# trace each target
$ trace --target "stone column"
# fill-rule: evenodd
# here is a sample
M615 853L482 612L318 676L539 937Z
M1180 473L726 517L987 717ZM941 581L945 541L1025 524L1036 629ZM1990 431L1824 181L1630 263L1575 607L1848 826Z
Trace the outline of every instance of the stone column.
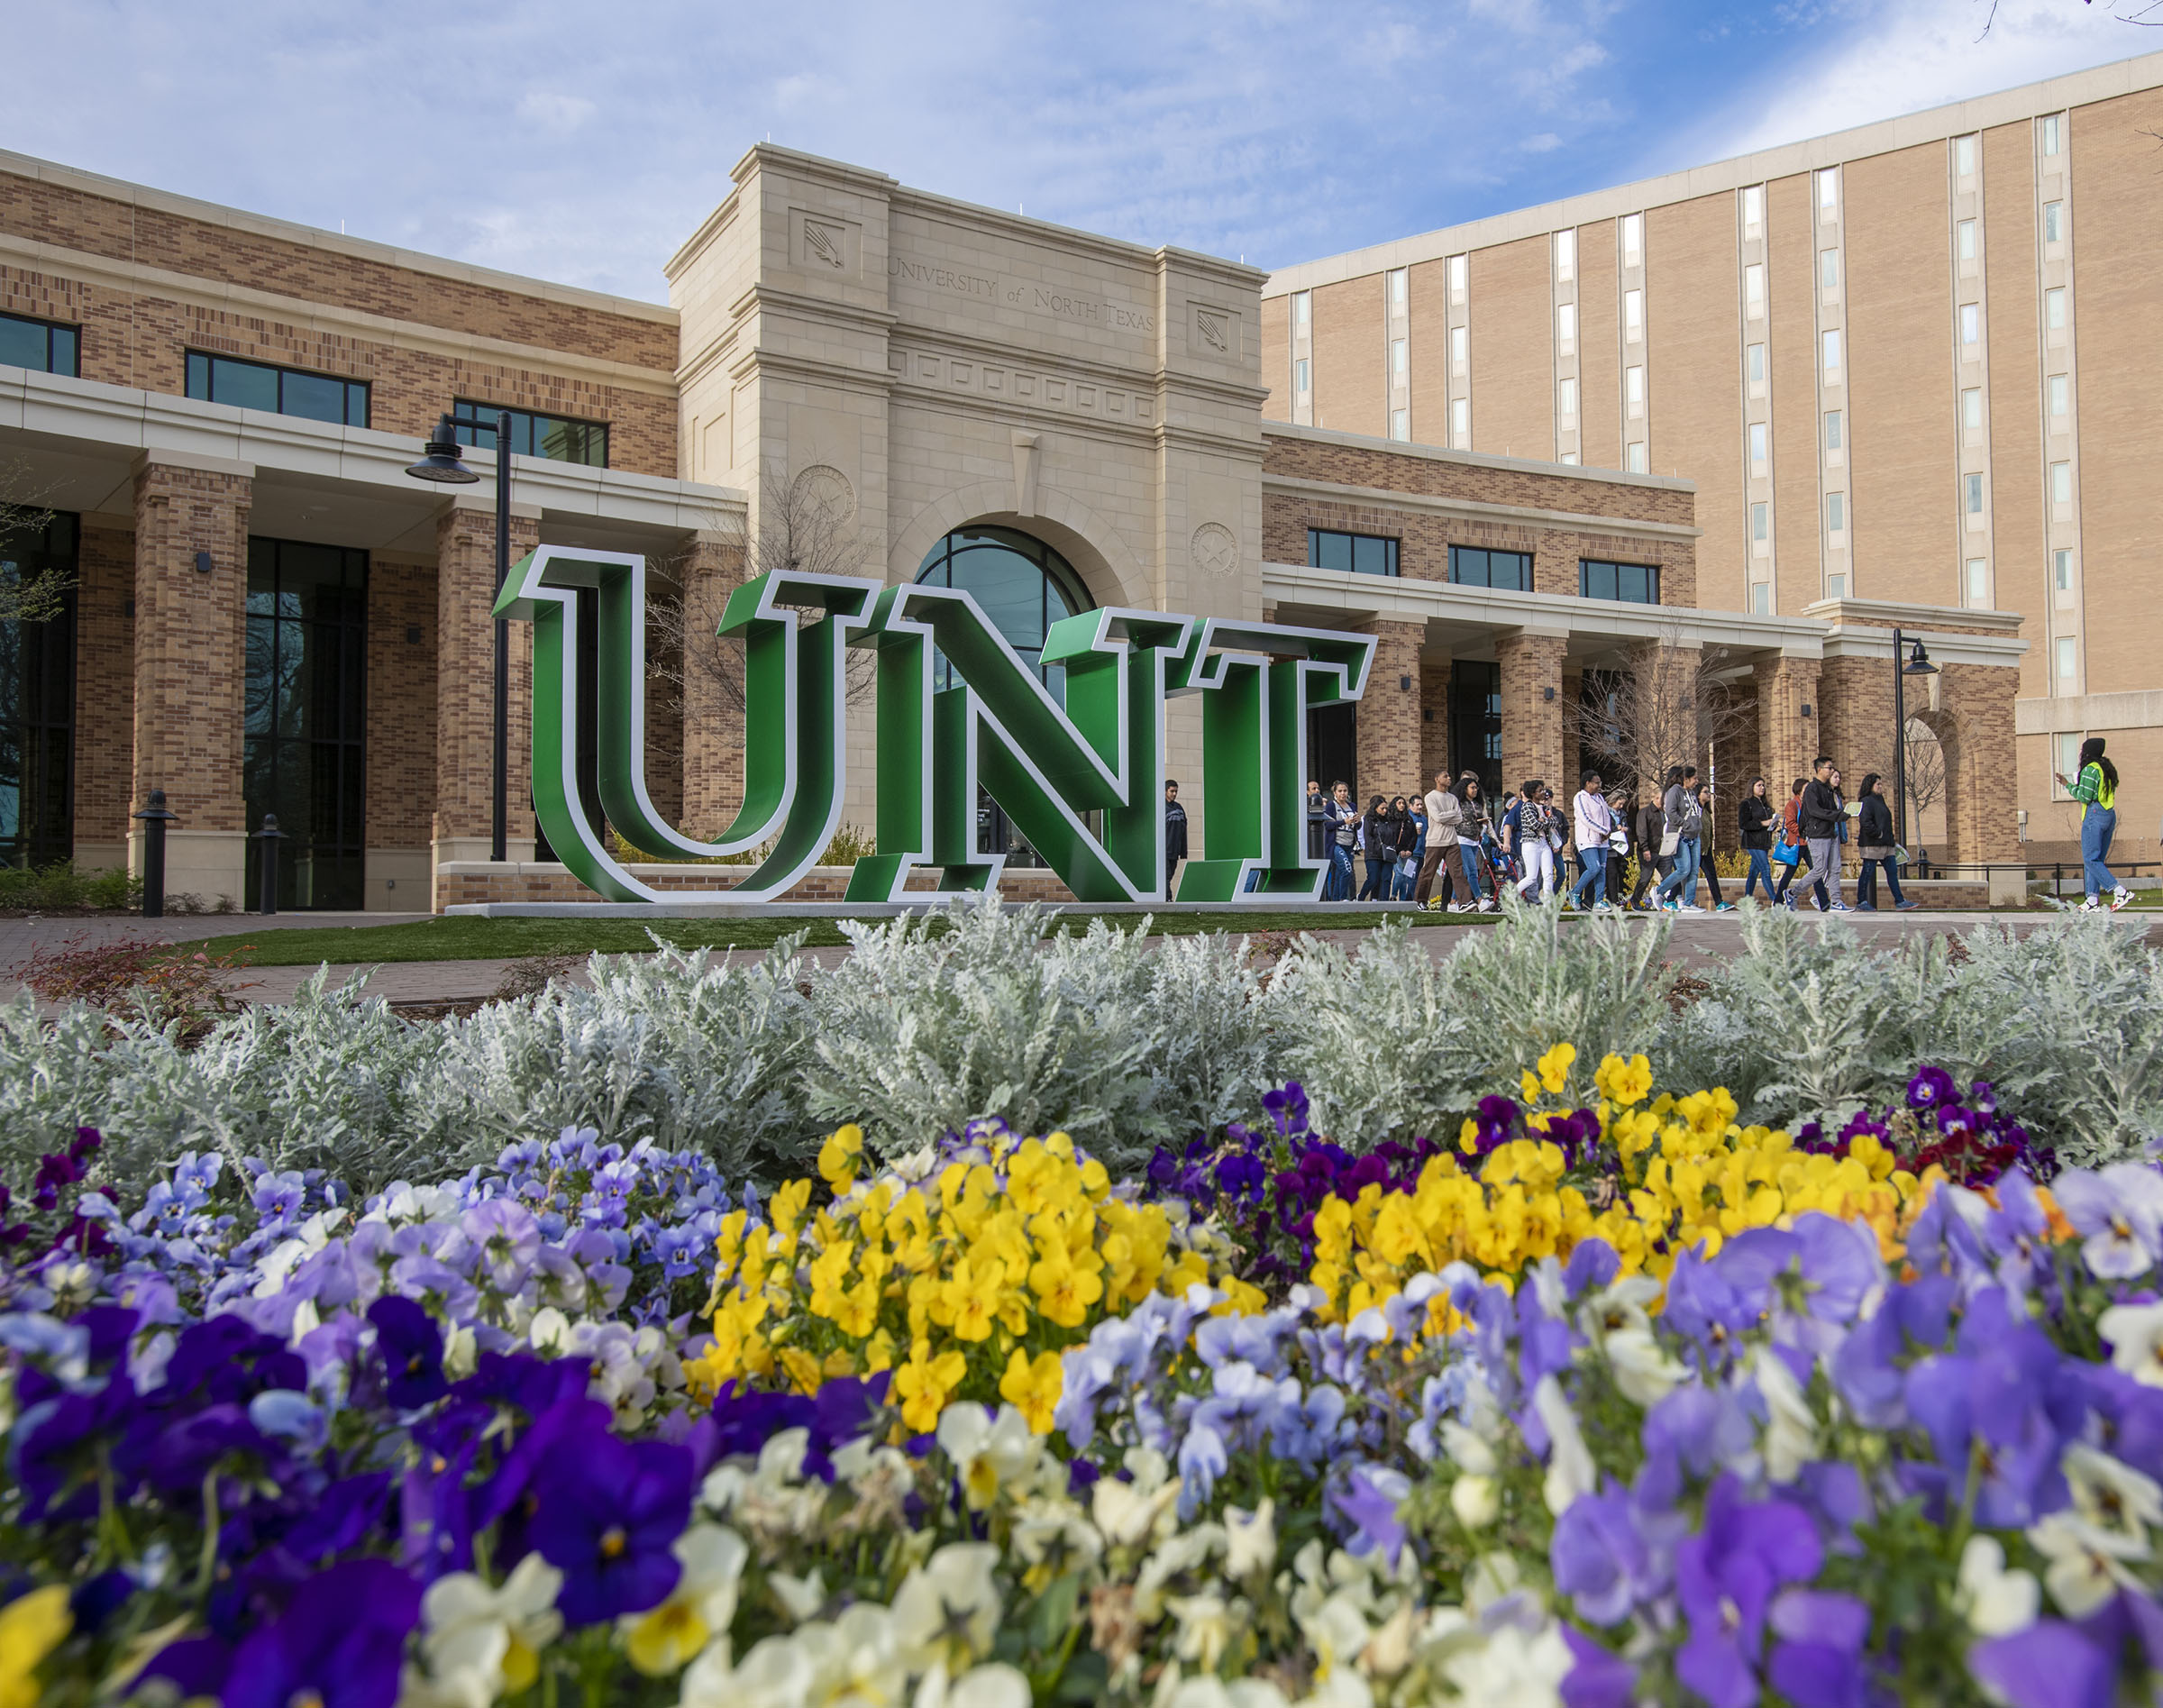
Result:
M683 664L681 750L681 831L690 836L714 840L731 824L743 803L744 782L744 726L741 646L725 644L713 634L730 592L743 579L743 550L740 537L703 532L691 535L678 557L685 611L686 654Z
M1752 666L1757 700L1757 769L1768 779L1768 796L1777 807L1784 807L1795 778L1807 776L1817 750L1820 659L1785 653L1760 659Z
M2014 785L2014 703L2018 687L2019 669L2003 665L1949 663L1936 678L1910 679L1906 699L1911 719L1920 713L1939 735L1945 759L1947 830L1954 862L2010 863L2021 859L2014 812L2019 803Z
M1583 765L1580 726L1576 709L1581 702L1583 689L1582 673L1572 672L1564 674L1558 692L1562 713L1562 754L1561 774L1555 783L1558 803L1573 798L1579 788L1579 774Z
M76 661L77 680L73 830L73 861L79 871L123 870L128 863L132 811L138 806L133 765L133 694L122 691L133 677L135 557L134 534L126 529L87 523L81 532L78 574Z
M493 498L461 494L439 517L437 527L436 772L432 849L434 864L489 860L492 826L495 534ZM530 625L514 622L509 626L510 685L507 854L511 863L528 863L534 856L530 751L531 673ZM514 507L510 551L513 565L538 544L538 509Z
M1564 724L1561 694L1566 637L1520 629L1496 636L1501 713L1503 783L1505 790L1513 790L1528 779L1540 777L1555 786L1558 799L1563 799Z
M1419 777L1423 790L1432 787L1433 777L1451 767L1449 709L1451 660L1422 660L1420 677L1420 754Z
M1405 622L1376 619L1365 626L1377 643L1364 696L1356 708L1355 797L1363 809L1373 794L1392 796L1408 790L1419 777L1422 754L1420 648L1426 636L1424 621Z
M161 789L179 821L167 830L166 891L243 905L246 824L242 771L248 540L253 466L214 459L168 457L139 463L135 475L132 808L141 808L151 789ZM129 820L130 868L141 871L141 822Z

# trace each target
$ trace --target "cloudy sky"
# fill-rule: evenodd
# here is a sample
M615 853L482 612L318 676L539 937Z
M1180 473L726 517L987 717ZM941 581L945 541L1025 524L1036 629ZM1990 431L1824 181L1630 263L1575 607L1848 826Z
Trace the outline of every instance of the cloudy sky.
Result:
M951 0L941 5L901 0L675 0L294 4L294 0L75 0L15 13L0 146L200 197L513 270L662 300L661 262L727 191L729 165L761 138L874 167L925 188L1146 242L1173 242L1278 266L2162 48L2163 29L2130 21L2145 0Z

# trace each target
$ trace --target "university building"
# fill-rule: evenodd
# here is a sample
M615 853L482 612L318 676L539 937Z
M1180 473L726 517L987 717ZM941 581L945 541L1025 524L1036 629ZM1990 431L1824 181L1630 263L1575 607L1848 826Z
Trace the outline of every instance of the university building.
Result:
M1784 783L1821 748L1848 768L1891 770L1894 626L1923 639L1938 666L1908 707L1942 747L1942 800L1919 828L1939 859L2016 859L2015 735L2076 703L2090 722L2133 680L2139 575L2155 573L2153 523L2132 516L2125 474L2139 431L2112 400L2125 395L2135 346L2085 344L2071 609L2077 619L2110 566L2117 631L2089 617L2069 701L2044 686L2066 606L2014 596L2018 556L2059 522L2012 506L2023 442L2048 483L2058 443L2040 408L2019 441L2014 357L1990 344L1981 595L1939 560L1976 532L1936 474L1966 468L1957 431L1939 434L1943 470L1902 410L1933 408L1921 379L1879 372L1934 310L1887 224L1875 157L1840 155L1830 217L1820 213L1817 162L1691 199L1487 226L1278 276L1180 249L1143 248L913 190L873 170L755 147L735 166L733 193L666 264L667 306L515 277L0 154L0 493L17 523L0 553L16 580L56 566L74 579L61 615L0 628L0 857L85 866L141 860L134 814L160 789L177 815L169 885L245 904L254 894L251 837L276 813L286 906L412 910L459 901L570 899L578 890L536 835L527 787L528 630L512 625L509 859L490 861L494 545L498 411L511 413L512 540L640 553L693 614L718 601L816 514L816 568L970 588L1025 660L1058 617L1099 605L1352 630L1377 638L1366 696L1309 719L1310 771L1365 795L1407 793L1445 767L1574 786L1586 680L1659 656L1708 658L1748 715L1714 754L1724 796L1757 772ZM735 815L746 734L726 671L692 667L701 619L650 655L647 777L656 807L693 836L716 836ZM2084 223L2080 326L2151 284L2116 248L2151 241L2162 178L2080 178L2115 234ZM2127 94L2058 108L2059 154L2044 153L2042 117L1989 117L1979 169L1994 175L1976 218L2008 220L2000 189L2007 126L2031 132L2037 187L2124 154L2094 111ZM2027 386L2051 397L2043 319L2070 252L2038 235L2027 279L2036 370ZM482 480L428 486L407 476L440 416ZM846 818L873 822L871 708L853 704ZM2009 339L2014 249L1991 224L1989 337ZM1195 794L1200 718L1191 699L1168 715L1171 773ZM1838 310L1843 389L1818 377L1818 319ZM1839 296L1809 251L1830 230L1839 245ZM1734 273L1734 326L1718 328L1711 280ZM1759 552L1738 506L1779 507ZM1830 480L1851 506L1812 534ZM1009 871L1018 893L1057 893L1047 873ZM1981 187L1945 178L1949 220ZM1966 291L1964 262L1942 280L1947 303Z
M2077 858L2077 810L2052 783L2089 734L2105 735L2122 772L2149 790L2118 840L2126 856L2157 859L2155 781L2163 777L2163 690L2155 615L2163 596L2153 401L2163 389L2163 52L1282 270L1264 287L1263 326L1272 419L1386 440L1687 478L1695 486L1699 606L1765 616L1859 613L1894 604L1954 609L2026 640L2014 711L2018 772L1988 781L1999 803L2023 811L2032 854Z

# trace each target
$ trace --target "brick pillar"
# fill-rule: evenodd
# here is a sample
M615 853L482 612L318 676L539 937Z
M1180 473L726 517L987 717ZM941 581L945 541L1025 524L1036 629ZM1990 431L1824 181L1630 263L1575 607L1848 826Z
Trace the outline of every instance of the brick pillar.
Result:
M82 530L78 569L75 763L73 816L73 860L79 870L124 869L129 859L130 814L134 808L132 693L120 691L133 678L134 538L130 532L87 526Z
M1892 772L1894 737L1890 658L1844 656L1824 660L1819 671L1820 701L1817 708L1818 752L1831 756L1842 773L1844 791L1851 799L1857 795L1862 775L1867 771ZM1804 768L1794 774L1807 774L1809 756L1805 756Z
M1424 642L1425 623L1376 619L1365 627L1377 643L1364 696L1355 713L1356 744L1355 796L1364 810L1369 798L1378 793L1390 797L1408 790L1417 779L1422 760L1422 726L1419 717L1421 681L1420 648Z
M744 801L744 721L741 646L720 641L714 633L728 596L743 579L742 539L702 532L691 536L679 556L687 650L684 661L680 744L680 829L689 836L715 840L733 822Z
M1581 702L1583 681L1582 673L1571 672L1564 675L1558 692L1563 712L1562 761L1560 776L1555 782L1558 801L1574 794L1579 787L1579 773L1582 768L1580 729L1575 709Z
M493 500L461 496L439 517L437 528L436 619L437 643L434 809L432 836L434 864L489 859L492 820L495 537ZM531 674L530 624L510 624L507 854L511 863L531 862L534 849L530 757ZM514 565L538 543L538 515L513 510L510 557Z
M204 467L146 461L135 473L132 788L137 808L151 789L161 789L179 821L167 831L167 891L243 902L246 829L242 773L246 580L252 468L204 459ZM141 871L141 823L130 820L129 855L132 868Z
M370 556L368 594L365 907L412 912L428 908L432 876L431 840L436 798L438 676L436 564L424 557L378 552Z
M1529 778L1543 778L1555 787L1558 799L1565 798L1562 681L1565 638L1520 630L1498 635L1496 642L1501 708L1503 783L1511 791Z
M1420 677L1420 753L1419 775L1423 790L1432 787L1432 778L1450 766L1448 706L1451 667L1448 660L1422 660Z
M1777 808L1785 806L1794 778L1809 776L1811 762L1818 750L1818 711L1820 660L1783 654L1758 660L1752 668L1757 700L1757 768L1768 780L1768 796ZM1809 718L1802 715L1805 705L1812 709Z
M1946 765L1945 810L1951 860L1961 863L2013 863L2020 858L2016 820L2014 707L2019 674L2017 667L1956 663L1943 666L1939 678L1909 680L1907 695L1909 717L1921 717L1939 734Z

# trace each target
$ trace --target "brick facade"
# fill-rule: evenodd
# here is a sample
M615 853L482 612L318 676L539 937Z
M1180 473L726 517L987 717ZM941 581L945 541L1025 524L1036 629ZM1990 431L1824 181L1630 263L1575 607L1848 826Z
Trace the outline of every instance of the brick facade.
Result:
M81 533L76 604L75 781L73 833L78 863L118 863L123 858L134 805L133 726L131 688L134 676L135 555L132 532L86 526Z
M1498 636L1495 644L1499 668L1502 755L1501 763L1505 788L1512 790L1528 779L1543 778L1556 788L1558 799L1564 798L1564 710L1559 689L1566 643L1562 637L1519 632Z
M693 538L680 557L687 640L700 649L697 656L685 660L679 741L680 756L680 827L686 836L708 840L717 838L733 821L744 799L744 717L738 674L725 680L710 634L725 606L728 591L743 580L743 550L736 542Z
M432 839L437 844L488 840L492 826L494 626L489 616L495 572L493 511L453 506L438 521L435 762ZM534 834L530 784L530 624L510 624L509 790L507 835L512 844L530 844ZM534 521L513 515L511 551L513 563L538 544Z
M435 565L424 561L379 553L370 557L368 600L368 705L364 833L369 849L426 850L430 845L436 799L438 687L437 650L438 611Z
M1355 790L1363 810L1373 794L1392 796L1423 785L1423 728L1420 721L1421 687L1420 649L1425 624L1378 620L1365 629L1376 636L1376 647L1364 693L1356 711Z
M1795 778L1807 776L1819 747L1820 660L1776 654L1758 661L1753 670L1757 705L1757 768L1768 779L1768 794L1776 806L1784 804ZM1811 717L1802 715L1805 706L1811 708Z

